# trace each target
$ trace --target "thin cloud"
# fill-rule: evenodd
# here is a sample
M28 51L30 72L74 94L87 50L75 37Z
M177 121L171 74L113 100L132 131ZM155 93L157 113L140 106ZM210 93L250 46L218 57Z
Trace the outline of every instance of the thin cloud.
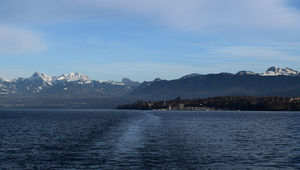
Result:
M10 27L0 25L0 53L32 53L39 52L43 51L47 49L47 45L46 43L40 34L33 31Z
M21 1L15 0L2 0L0 4L0 19L4 22L9 22L13 21L20 22L35 22L50 23L64 21L85 19L96 20L109 17L131 17L145 19L160 24L185 30L203 30L209 28L216 30L220 30L257 29L292 29L299 26L300 18L299 11L289 6L289 0L228 0L224 1L216 0L155 0L100 0L44 0L46 1L34 0Z
M214 49L211 52L212 55L229 57L231 58L235 58L254 59L261 61L269 60L274 61L274 60L281 61L299 62L300 61L300 57L299 55L291 54L291 51L298 50L296 49L291 50L291 49L286 50L284 47L274 47L248 46L231 46L227 47L223 47Z
M206 28L210 28L219 29L223 27L223 29L249 29L257 28L259 29L266 28L264 29L273 28L291 28L300 25L298 24L300 17L299 12L293 9L287 5L288 0L228 0L224 1L216 0L184 0L186 1L178 0L169 1L155 0L148 1L132 0L128 0L102 1L88 0L88 2L100 5L98 6L107 5L112 9L114 8L128 12L135 12L161 22L170 25L189 30L202 30Z

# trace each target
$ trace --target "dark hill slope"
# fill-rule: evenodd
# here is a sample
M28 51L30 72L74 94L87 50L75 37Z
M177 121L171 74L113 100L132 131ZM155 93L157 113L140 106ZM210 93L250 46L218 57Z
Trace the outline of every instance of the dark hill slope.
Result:
M131 92L131 95L139 96L143 98L156 99L171 99L176 97L189 98L207 97L220 96L278 96L295 97L300 96L300 76L272 76L250 75L244 75L224 73L218 74L200 75L168 81L164 80L149 82L145 82Z

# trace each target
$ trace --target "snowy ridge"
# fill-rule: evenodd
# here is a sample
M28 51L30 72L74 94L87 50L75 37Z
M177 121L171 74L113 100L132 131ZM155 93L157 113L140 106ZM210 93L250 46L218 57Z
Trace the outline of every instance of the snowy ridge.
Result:
M251 71L240 71L235 75L256 75L258 74Z
M259 74L262 76L277 76L281 75L290 76L296 76L300 75L298 71L292 69L285 67L287 68L282 69L278 67L273 66L268 69L267 70L265 73Z
M251 71L239 71L239 72L235 74L238 75L251 75L268 76L278 76L282 75L287 76L300 76L300 73L298 71L291 69L287 67L283 69L280 68L275 66L271 66L273 67L268 68L265 73L255 73Z
M120 95L126 93L136 87L139 82L134 82L129 79L125 83L116 81L98 81L89 79L89 77L83 74L70 72L69 74L63 74L59 76L49 76L43 73L35 72L33 75L27 78L18 78L10 81L0 78L0 94L20 94L24 95L41 94L61 94L65 93L69 95L106 95L110 96L115 95Z
M90 83L91 81L88 77L88 76L78 73L74 73L72 72L68 74L62 74L62 75L57 77L53 77L53 82L61 81L65 82L63 81L68 82L72 82L79 81L79 84L83 84Z
M92 81L100 83L104 83L114 85L118 85L122 86L130 84L130 82L133 82L137 84L140 82L134 82L127 78L122 80L121 82L115 81L110 80L106 81L100 80L92 80L87 76L83 74L79 73L76 73L72 72L68 74L63 74L59 76L54 76L52 77L43 73L35 72L31 77L25 78L20 78L14 79L11 81L0 77L0 83L7 82L7 83L14 82L14 83L22 81L31 81L31 82L43 80L41 81L49 85L53 85L59 83L71 82L75 82L78 84L88 84L92 83ZM126 80L127 81L123 82L122 81Z
M110 80L109 80L105 82L113 85L126 85L122 82L118 82Z
M68 74L63 74L60 76L56 76L52 77L47 75L43 73L35 72L31 77L27 78L20 78L13 80L16 81L20 80L22 81L26 80L33 81L38 80L42 80L50 85L52 85L56 83L63 82L77 82L77 81L85 83L90 83L91 81L87 76L79 73L74 73L72 72Z
M37 72L36 72L30 77L26 79L31 81L38 80L42 80L47 83L47 84L52 85L52 77L49 76L45 74ZM25 78L24 80L26 80Z

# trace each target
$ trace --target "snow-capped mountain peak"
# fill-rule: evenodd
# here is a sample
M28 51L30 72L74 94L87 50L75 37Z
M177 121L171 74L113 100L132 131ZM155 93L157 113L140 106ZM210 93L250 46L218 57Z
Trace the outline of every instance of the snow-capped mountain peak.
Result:
M104 82L107 83L114 85L126 85L122 82L120 82L109 80Z
M74 73L72 72L68 74L63 74L60 76L56 76L52 77L47 75L43 73L36 72L30 77L26 79L32 81L41 79L42 80L47 83L51 85L54 83L63 82L73 82L77 81L82 83L80 84L84 84L92 82L91 81L86 75L78 73Z
M83 74L77 73L70 72L72 73L67 74L63 74L60 76L54 78L55 81L64 81L68 82L81 81L85 83L89 83L92 81L88 78L89 77Z
M283 69L280 68L275 66L271 66L273 67L268 68L266 72L261 74L263 76L276 76L280 75L295 76L300 75L298 71L288 68L287 67Z
M30 80L34 80L41 79L49 84L51 84L52 80L52 77L49 76L43 73L35 72L32 76L27 79Z
M255 75L258 74L251 71L238 71L240 72L236 73L236 75Z

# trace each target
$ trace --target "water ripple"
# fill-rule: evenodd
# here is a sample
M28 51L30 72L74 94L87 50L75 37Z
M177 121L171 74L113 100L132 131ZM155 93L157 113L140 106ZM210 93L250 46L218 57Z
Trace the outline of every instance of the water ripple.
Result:
M133 111L98 110L0 110L0 169L300 169L300 113L294 112L181 112Z

